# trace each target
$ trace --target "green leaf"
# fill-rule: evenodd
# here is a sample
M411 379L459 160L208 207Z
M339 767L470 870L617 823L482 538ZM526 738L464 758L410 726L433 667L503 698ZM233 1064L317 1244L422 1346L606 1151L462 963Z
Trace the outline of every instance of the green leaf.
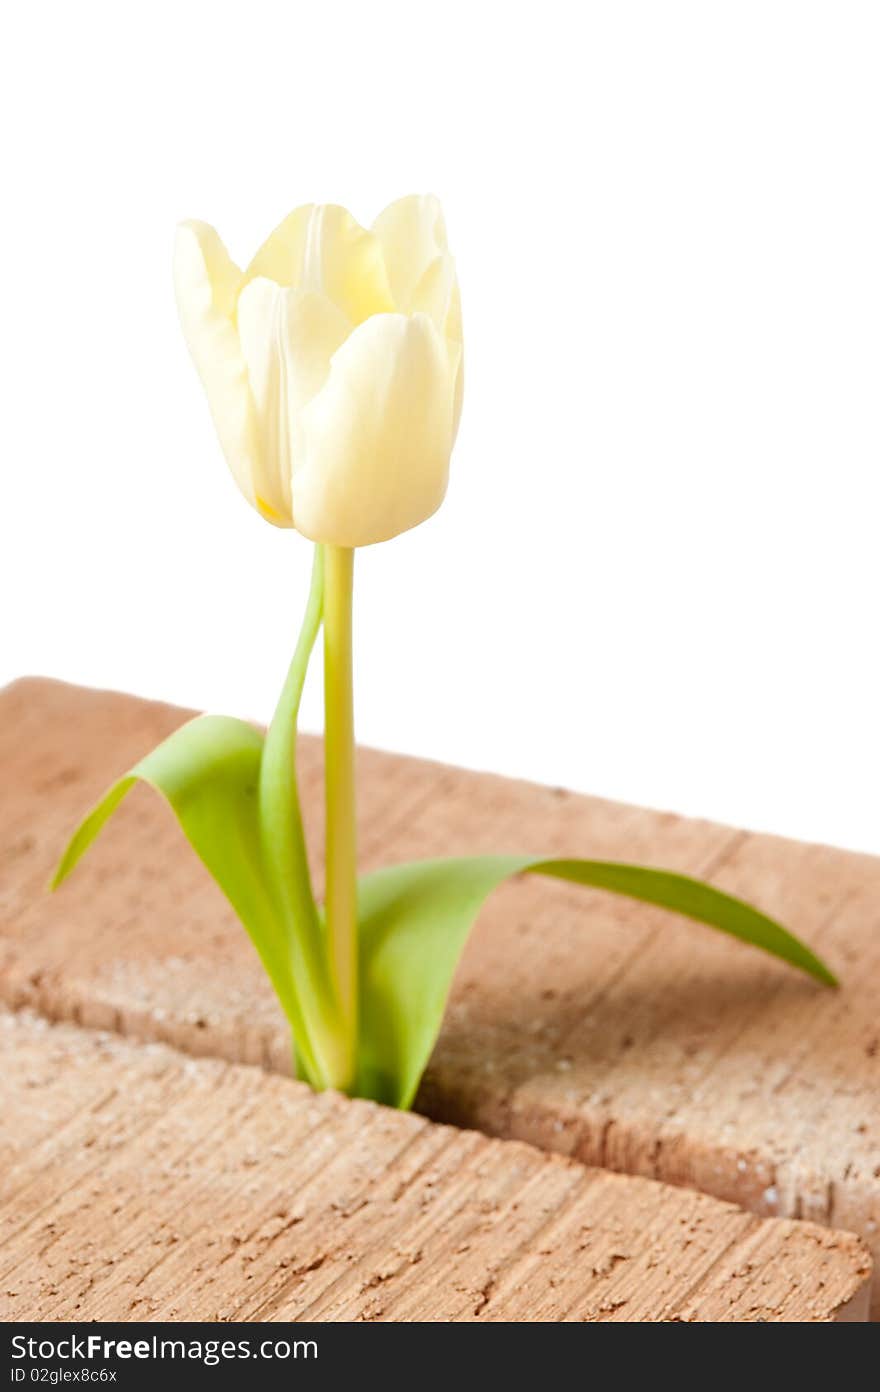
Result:
M333 1048L338 1023L323 938L323 929L312 891L296 776L296 748L298 715L309 661L323 618L323 548L316 545L309 595L300 633L280 699L265 739L259 777L259 822L264 865L285 930L296 994L307 1034L317 1046L318 1059L305 1060L307 1076L319 1087L323 1081L326 1056Z
M742 901L686 875L612 862L581 860L541 860L520 856L492 856L424 861L384 869L362 878L359 887L361 971L361 1059L358 1093L403 1108L410 1106L438 1035L455 968L473 922L487 896L506 879L520 873L536 873L611 891L688 916L769 952L828 985L837 984L831 972L809 949L779 924Z
M309 594L299 637L279 701L264 743L259 779L259 821L264 867L283 924L301 1027L294 1029L295 1038L308 1040L306 1052L298 1042L305 1077L317 1088L326 1087L337 1074L337 1057L340 1046L340 1021L329 969L322 918L317 909L312 888L296 777L296 755L298 715L310 658L323 619L324 597L324 548L316 544Z
M121 778L82 822L64 852L52 882L53 890L65 880L131 788L140 780L154 788L168 802L190 844L227 897L248 932L293 1026L300 1026L299 1009L293 988L286 934L271 893L263 861L258 813L258 793L263 735L246 722L222 716L201 716L183 725ZM308 1042L297 1038L298 1046L308 1051Z
M297 720L308 664L323 617L323 548L316 547L311 587L301 632L273 721L265 738L249 724L225 717L203 716L180 728L118 781L77 829L60 863L52 885L53 889L65 879L136 781L146 781L168 801L189 841L234 908L256 948L291 1025L297 1059L308 1082L321 1088L333 1074L339 1034L338 1012L330 980L321 920L312 894L296 779Z

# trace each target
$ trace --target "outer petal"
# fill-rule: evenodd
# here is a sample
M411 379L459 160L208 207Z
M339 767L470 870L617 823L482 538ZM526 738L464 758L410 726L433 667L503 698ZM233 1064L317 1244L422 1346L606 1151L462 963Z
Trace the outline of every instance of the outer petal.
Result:
M453 435L453 443L457 432L463 400L463 369L461 304L454 263L450 255L443 253L430 264L414 290L410 312L423 312L429 315L440 332L446 337L451 361L458 364L455 377Z
M178 226L174 251L174 284L179 313L186 341L206 392L215 428L230 468L240 488L251 503L255 503L253 477L258 465L258 440L245 363L234 323L235 303L244 276L231 260L216 230L203 222L189 221Z
M255 255L247 271L248 279L264 276L283 286L315 291L331 299L355 325L373 314L387 312L394 308L380 243L373 233L362 228L346 209L335 205L308 205L295 210L274 231Z
M293 469L293 507L297 528L312 540L352 547L384 541L424 521L440 506L446 491L452 437L454 368L445 344L430 319L421 313L410 318L395 314L376 316L360 326L334 356L327 383L301 414L300 443Z
M350 333L350 321L331 301L316 293L285 289L266 278L252 280L241 293L238 304L238 329L257 420L260 442L259 463L254 475L255 503L263 515L278 525L295 525L291 507L291 462L296 453L299 414L326 382L332 357Z
M427 270L437 258L449 250L442 210L438 199L432 195L412 195L391 203L374 221L373 230L380 242L396 307L406 314L413 309L415 292Z
M447 337L451 352L454 344L460 346L455 374L453 425L453 444L457 435L463 402L464 378L462 313L459 288L456 281L452 291L446 325Z
M382 246L389 278L398 309L405 313L423 312L429 314L440 332L450 341L452 358L457 358L453 438L457 430L463 398L462 330L460 297L454 262L449 252L444 220L439 200L433 195L413 195L391 203L375 221L372 227Z

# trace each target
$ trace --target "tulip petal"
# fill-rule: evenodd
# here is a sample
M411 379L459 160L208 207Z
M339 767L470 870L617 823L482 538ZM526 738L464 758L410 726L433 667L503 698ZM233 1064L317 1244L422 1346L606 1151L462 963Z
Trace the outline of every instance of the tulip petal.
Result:
M393 202L374 220L373 229L382 245L389 279L398 309L409 314L420 312L429 314L439 331L453 344L462 345L461 303L454 262L449 252L445 225L439 200L433 195L413 195ZM458 429L463 397L463 369L459 350L455 378L452 442Z
M434 195L413 195L395 201L383 210L373 223L373 230L381 245L388 277L396 306L402 312L409 313L416 309L415 294L425 274L437 259L448 253L446 231L440 202Z
M464 378L462 314L459 288L456 281L452 291L446 324L447 340L451 350L456 343L459 348L457 363L455 367L455 377L452 442L455 443L459 426L463 402Z
M461 313L460 296L452 258L444 253L433 261L422 277L413 295L410 313L426 312L446 339L455 376L452 444L457 436L463 400L463 366Z
M295 210L280 224L259 249L248 268L247 278L266 277L285 287L315 291L332 300L348 317L352 324L358 324L373 314L391 311L394 306L380 243L373 233L361 227L348 211L336 205L307 205Z
M282 221L262 244L250 262L245 273L247 281L263 276L282 286L293 287L299 283L301 268L309 221L314 210L314 205L309 204L297 208Z
M278 525L293 526L291 507L291 460L294 453L300 411L324 385L330 369L331 358L350 333L350 320L329 300L319 294L282 288L270 279L260 278L251 281L240 294L238 305L238 329L259 428L261 446L254 481L256 504L263 515Z
M384 541L422 522L438 508L446 492L452 427L454 370L447 347L428 315L377 315L358 327L333 357L327 382L301 414L300 448L294 458L292 480L293 508L297 529L315 541L353 547Z
M174 251L174 281L177 304L185 338L206 393L214 425L228 463L238 486L251 503L255 502L253 475L258 452L255 420L245 364L234 322L236 301L244 276L231 260L217 232L204 222L190 221L178 226Z

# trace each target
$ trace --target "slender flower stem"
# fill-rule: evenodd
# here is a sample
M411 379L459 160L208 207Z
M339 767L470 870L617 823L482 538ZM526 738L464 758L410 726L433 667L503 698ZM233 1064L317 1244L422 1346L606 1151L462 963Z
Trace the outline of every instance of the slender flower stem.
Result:
M343 1071L346 1076L336 1079L336 1087L350 1091L356 1079L358 993L354 736L352 636L353 550L327 545L324 549L325 571L324 629L326 872L325 906L329 960L341 1018Z
M296 745L299 710L310 657L323 619L323 549L316 545L309 596L301 631L274 717L266 736L260 768L259 800L262 850L281 920L282 942L276 946L286 969L273 979L291 1024L295 1058L308 1081L317 1088L337 1086L337 1076L347 1076L347 1061L338 1057L338 1009L327 960L323 931L312 891L296 776Z

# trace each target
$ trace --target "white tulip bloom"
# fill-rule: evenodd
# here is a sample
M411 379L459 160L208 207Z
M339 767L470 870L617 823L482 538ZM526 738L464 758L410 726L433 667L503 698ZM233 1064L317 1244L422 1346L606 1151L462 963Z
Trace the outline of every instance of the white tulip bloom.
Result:
M278 526L293 527L316 542L351 548L386 540L426 520L443 502L462 398L462 336L459 291L439 203L434 197L409 196L390 205L367 231L342 207L309 205L296 210L269 236L244 272L234 264L214 228L193 220L178 227L174 259L175 290L184 333L207 394L217 434L239 488L264 517Z

